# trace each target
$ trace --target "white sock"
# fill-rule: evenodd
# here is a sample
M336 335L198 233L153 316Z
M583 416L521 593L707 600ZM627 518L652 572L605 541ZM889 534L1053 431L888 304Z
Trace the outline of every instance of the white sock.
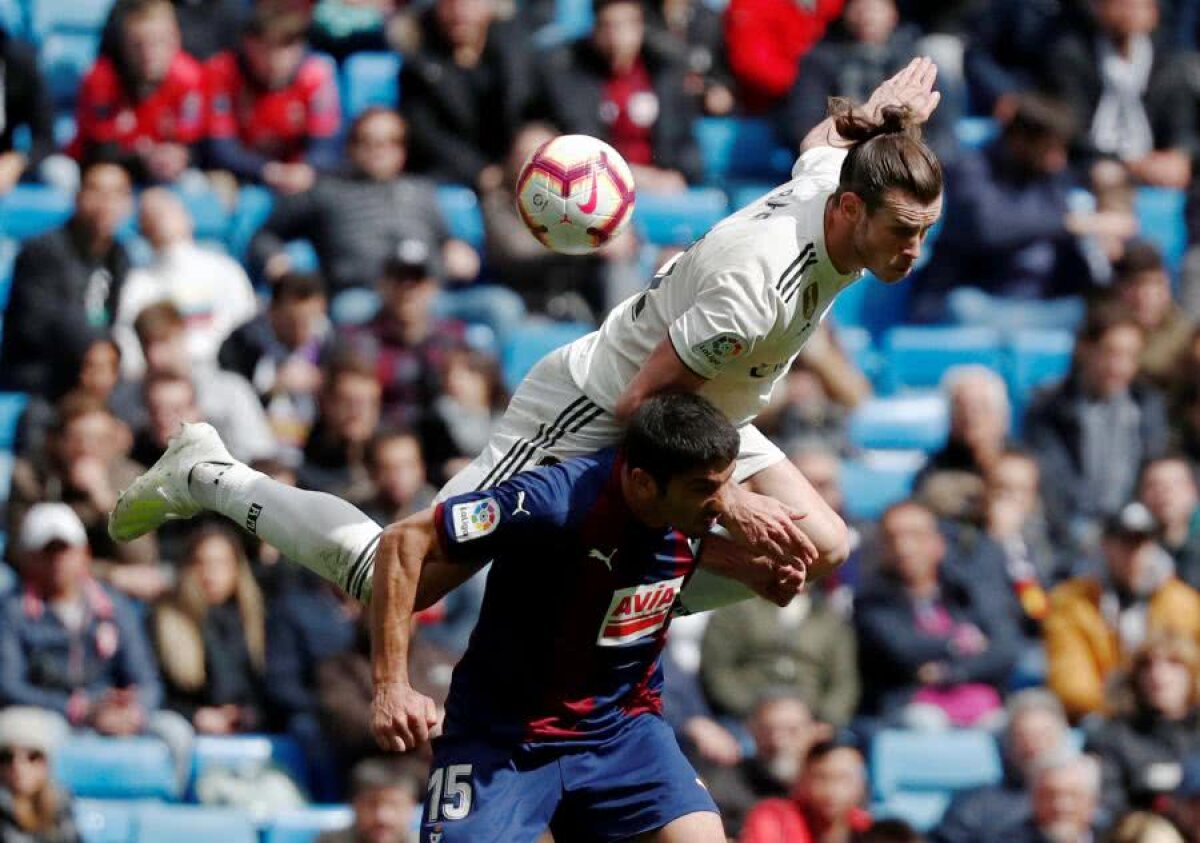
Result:
M240 462L230 463L200 463L192 469L188 482L190 491L199 504L228 518L276 548L284 555L338 586L357 599L368 603L371 591L374 553L382 528L354 506L330 494L303 490L282 484Z

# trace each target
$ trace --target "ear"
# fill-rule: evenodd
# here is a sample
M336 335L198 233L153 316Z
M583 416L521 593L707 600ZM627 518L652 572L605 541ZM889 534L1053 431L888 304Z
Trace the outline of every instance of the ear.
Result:
M838 199L838 211L849 220L856 223L860 218L866 214L866 209L865 204L861 198L857 194L848 191L841 193Z
M659 493L658 485L654 478L647 472L640 468L635 467L630 470L630 479L633 490L639 495L647 498L652 497L657 497Z

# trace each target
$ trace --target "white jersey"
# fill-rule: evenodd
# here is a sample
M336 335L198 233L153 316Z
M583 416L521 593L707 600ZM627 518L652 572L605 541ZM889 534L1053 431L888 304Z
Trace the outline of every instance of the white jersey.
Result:
M613 309L599 330L573 343L567 351L570 373L578 388L598 406L612 412L621 394L666 335L684 364L707 381L698 392L713 402L736 425L748 424L768 405L773 387L787 372L793 360L828 311L836 295L862 273L839 274L830 261L824 242L824 215L827 199L836 189L846 150L820 146L803 154L793 166L792 180L716 224L706 235L662 268L647 290L631 297Z

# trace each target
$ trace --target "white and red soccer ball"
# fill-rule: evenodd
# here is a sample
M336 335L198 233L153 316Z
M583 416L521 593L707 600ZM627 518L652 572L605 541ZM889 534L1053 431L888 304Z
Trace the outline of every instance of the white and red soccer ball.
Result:
M563 135L550 140L535 151L523 166L517 186L516 203L523 221L538 240L549 249L564 254L577 255L591 253L620 234L629 224L635 206L635 187L632 173L627 163L613 147L593 137L585 135Z

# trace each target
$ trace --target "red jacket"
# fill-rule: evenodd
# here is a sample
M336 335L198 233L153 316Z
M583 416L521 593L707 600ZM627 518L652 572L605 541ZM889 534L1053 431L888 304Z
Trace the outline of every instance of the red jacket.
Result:
M730 67L739 86L741 100L746 110L753 113L765 111L791 89L796 78L799 61L824 35L828 24L840 16L845 0L730 0L724 19L724 29Z
M799 804L794 799L780 798L762 800L751 809L744 822L740 843L815 843L815 839ZM872 822L870 815L863 809L856 808L851 811L848 824L855 833L870 829Z

